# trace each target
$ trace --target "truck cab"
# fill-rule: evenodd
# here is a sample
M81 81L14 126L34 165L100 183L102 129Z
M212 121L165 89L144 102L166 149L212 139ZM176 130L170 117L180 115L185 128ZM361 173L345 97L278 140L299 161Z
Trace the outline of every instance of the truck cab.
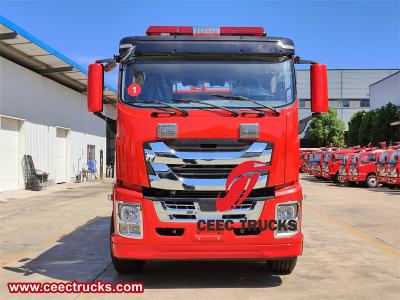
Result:
M288 38L268 37L263 27L214 27L200 28L188 26L150 26L146 36L125 37L120 41L119 54L112 59L99 61L89 66L88 93L88 110L101 116L102 106L103 73L119 63L119 98L116 104L116 180L112 197L113 205L110 226L110 244L112 261L115 269L120 273L132 272L142 267L147 260L257 259L266 261L270 272L291 273L298 257L302 254L303 236L300 225L302 214L302 191L299 180L298 100L296 90L295 63L311 63L311 90L312 112L319 113L327 111L327 89L326 66L310 61L304 61L295 56L294 43ZM277 226L291 221L297 226Z
M391 156L386 165L386 183L388 184L390 188L399 188L400 186L400 149L397 147L393 152Z
M313 155L309 171L309 174L319 179L322 179L322 165L325 151L316 151Z
M338 182L341 183L347 183L349 178L349 173L350 165L352 161L353 157L357 154L354 152L348 152L344 157L339 166L339 171Z
M387 173L386 166L394 152L394 149L389 148L381 153L379 156L378 160L376 163L376 169L377 179L378 183L382 184L386 184L386 177Z
M355 184L363 184L368 187L373 188L378 187L378 182L376 178L376 162L378 161L379 155L385 150L379 149L375 149L371 150L366 150L365 152L361 152L355 155L352 159L350 164L349 175L348 179L350 183Z

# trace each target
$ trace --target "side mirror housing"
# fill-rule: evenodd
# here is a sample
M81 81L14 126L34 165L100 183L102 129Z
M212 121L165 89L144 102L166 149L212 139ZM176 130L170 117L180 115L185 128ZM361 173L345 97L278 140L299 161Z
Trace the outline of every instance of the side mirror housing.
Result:
M88 75L87 94L87 108L89 112L98 113L103 111L103 92L104 74L103 65L98 63L94 63L89 65Z
M322 64L312 64L310 71L311 95L311 111L314 113L319 113L328 112L328 93L327 72L326 65Z

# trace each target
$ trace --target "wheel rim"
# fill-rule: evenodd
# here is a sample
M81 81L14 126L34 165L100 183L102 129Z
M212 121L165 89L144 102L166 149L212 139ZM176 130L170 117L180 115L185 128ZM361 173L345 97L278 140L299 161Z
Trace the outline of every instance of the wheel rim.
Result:
M371 186L376 186L376 178L373 177L369 179L369 182Z

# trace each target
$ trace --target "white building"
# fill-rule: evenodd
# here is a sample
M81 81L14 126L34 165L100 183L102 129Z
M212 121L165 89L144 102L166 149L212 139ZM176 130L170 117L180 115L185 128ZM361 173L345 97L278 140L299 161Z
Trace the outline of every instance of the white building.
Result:
M348 123L354 113L363 110L368 111L375 108L370 94L370 85L389 76L399 72L399 69L328 69L328 88L329 106L337 111L339 117L345 124L347 130ZM311 113L310 86L310 77L309 70L296 70L298 98L299 100L299 119L307 118ZM384 99L378 106L386 105L390 100Z
M87 167L87 159L96 159L97 174L102 169L105 173L106 150L106 125L105 121L86 111L86 86L87 74L85 69L48 46L6 19L0 18L0 39L2 56L0 62L0 191L25 188L23 160L25 154L32 156L35 168L49 173L49 183L59 183L73 181L82 169ZM105 99L105 115L114 119L116 97L115 92L108 88L104 91ZM100 166L100 157L103 157L103 167Z
M400 71L386 77L379 81L374 83L369 86L370 104L370 108L373 109L379 108L385 105L389 102L394 104L400 108Z

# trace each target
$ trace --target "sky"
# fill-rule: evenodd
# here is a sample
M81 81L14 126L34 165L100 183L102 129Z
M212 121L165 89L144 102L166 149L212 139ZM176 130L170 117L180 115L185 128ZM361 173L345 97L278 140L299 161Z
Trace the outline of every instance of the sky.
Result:
M144 35L148 25L224 26L263 26L269 36L278 36L292 38L296 47L296 54L305 59L311 59L327 64L328 68L400 68L400 0L340 0L288 1L234 0L194 1L188 0L170 1L154 1L120 0L112 1L86 0L54 1L0 0L0 11L2 15L56 50L80 64L86 65L98 59L111 57L118 52L118 45L121 38L127 36ZM106 76L106 81L115 86L116 82L115 72Z

